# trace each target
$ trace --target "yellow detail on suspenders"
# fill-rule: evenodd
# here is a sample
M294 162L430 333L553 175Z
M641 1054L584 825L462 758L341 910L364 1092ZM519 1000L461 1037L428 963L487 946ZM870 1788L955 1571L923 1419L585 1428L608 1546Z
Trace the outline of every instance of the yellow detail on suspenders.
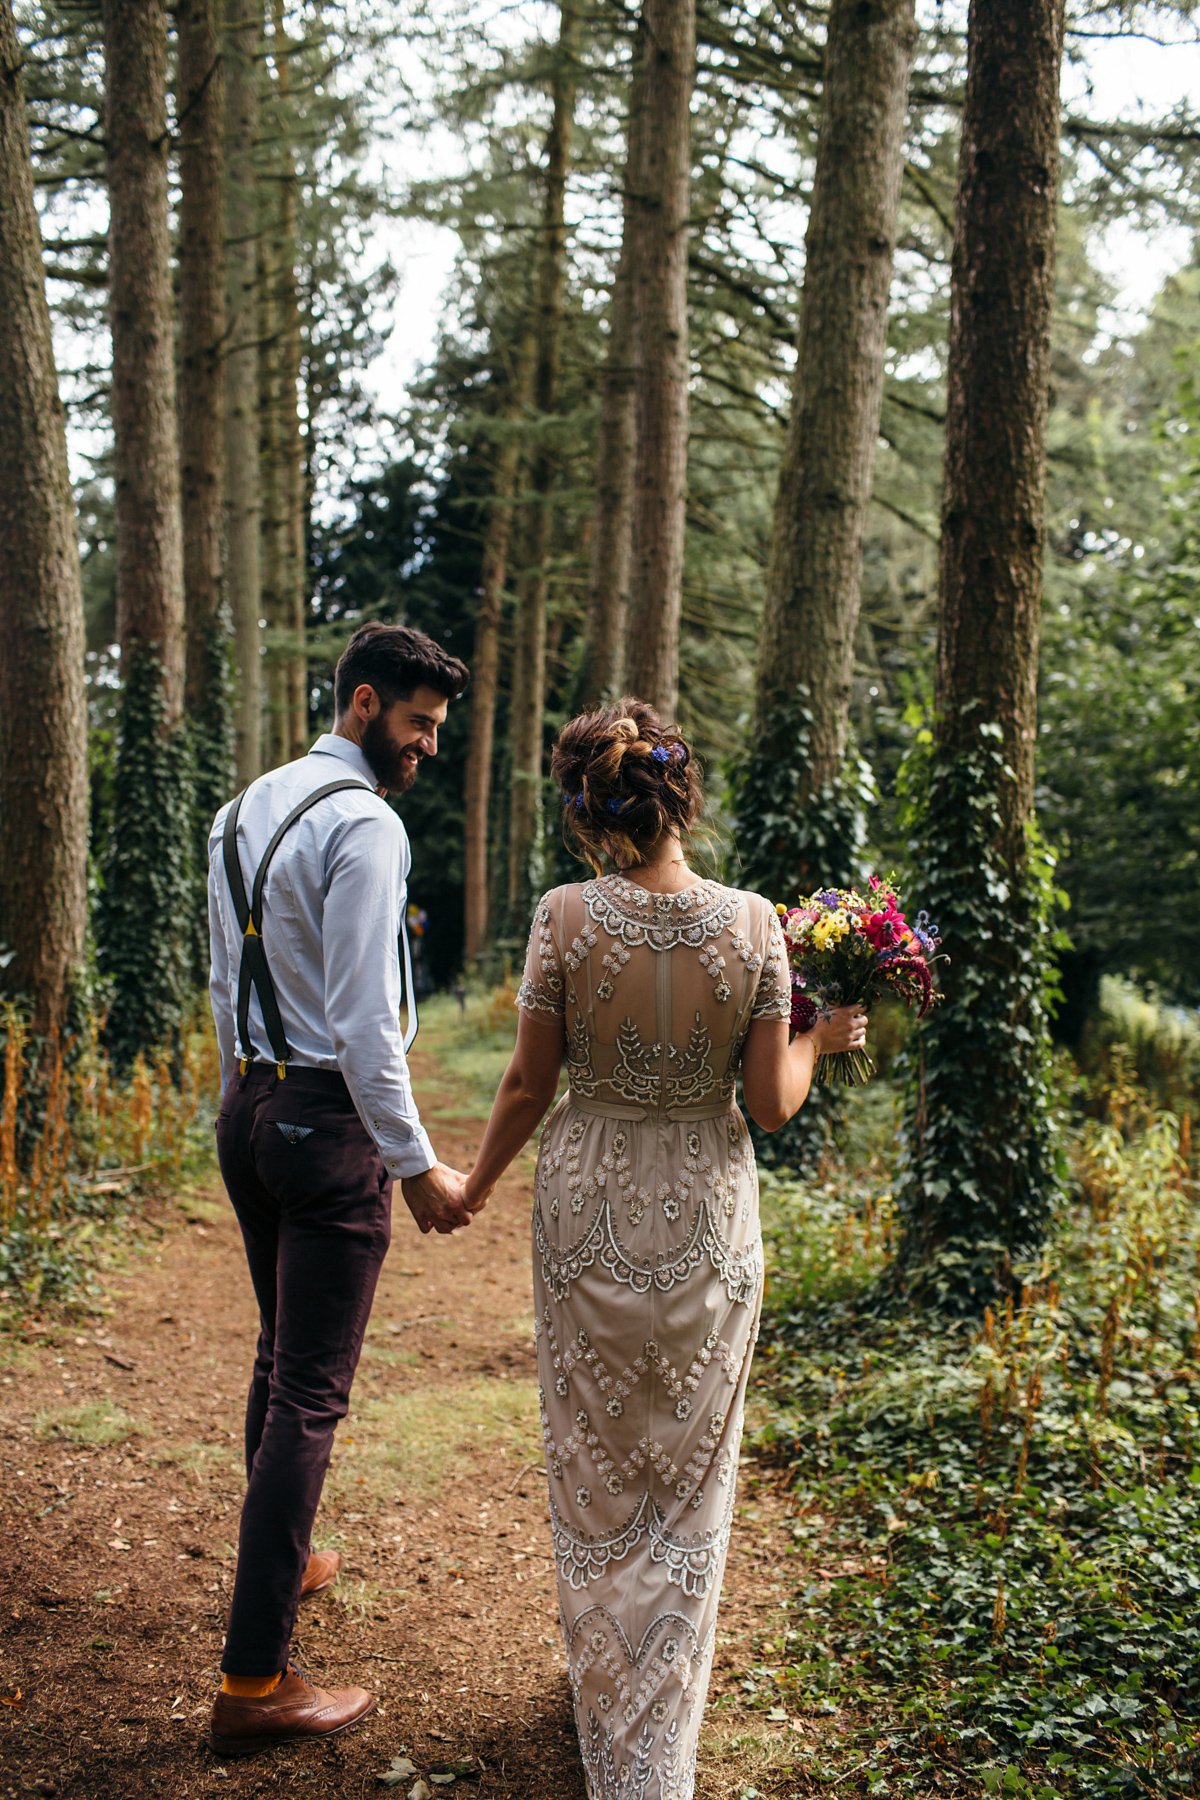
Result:
M282 1081L286 1079L286 1064L282 1061L277 1063L277 1073L278 1079Z
M256 929L252 919L248 919L244 934L245 937L260 937L261 935Z

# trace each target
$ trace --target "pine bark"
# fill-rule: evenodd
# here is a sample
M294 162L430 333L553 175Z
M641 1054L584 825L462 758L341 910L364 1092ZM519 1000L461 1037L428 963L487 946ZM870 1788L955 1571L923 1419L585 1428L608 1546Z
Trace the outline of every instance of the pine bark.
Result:
M757 669L756 734L768 755L794 755L794 745L768 742L780 716L778 705L806 686L810 718L808 756L796 798L801 806L839 777L846 747L861 585L862 539L869 503L882 399L888 311L903 164L903 136L915 26L913 0L833 0L829 16L823 91L791 410L775 508Z
M1014 1285L1013 1264L1034 1254L1044 1237L1057 1188L1045 1070L1048 1046L1044 991L1049 949L1042 897L1029 865L1045 515L1045 479L1060 127L1059 85L1063 39L1063 0L971 0L953 257L934 732L923 817L923 897L940 927L947 958L941 969L942 1001L919 1033L919 1080L909 1095L898 1206L904 1226L896 1266L945 1305L977 1307ZM952 1281L939 1254L949 1246L957 1257Z
M177 107L180 147L179 315L182 380L179 415L182 482L184 593L187 631L185 701L189 716L206 731L214 722L222 733L225 704L224 666L226 633L223 591L225 432L225 244L223 170L224 152L224 75L217 0L181 0L177 13Z
M625 686L670 719L677 706L686 504L689 360L687 306L687 273L691 147L690 106L695 70L695 0L645 0L639 28L639 53L642 61L644 124L637 163L629 172L629 199L632 210L636 407L636 452Z
M272 168L259 183L261 207L257 245L258 389L258 460L260 487L261 605L266 628L263 662L264 699L263 750L265 768L274 768L289 760L287 640L287 509L282 429L283 403L282 337L279 306L282 253L276 172Z
M935 745L944 757L977 745L980 721L1000 725L1004 757L1015 776L1002 793L1002 853L1013 869L1023 867L1025 830L1032 807L1045 516L1046 433L1055 263L1063 12L1061 0L972 0L968 29L968 60L952 270L948 390L940 568Z
M281 736L285 761L305 755L308 745L308 693L306 639L306 470L299 411L299 386L302 362L302 332L297 280L298 230L297 172L291 134L294 128L289 54L291 46L284 29L284 11L281 0L272 0L274 66L284 141L279 176L275 269L275 322L277 337L279 418L277 434L279 458L280 612L282 677L279 694L285 711Z
M547 601L556 461L555 447L545 440L545 427L557 407L566 258L565 191L574 119L574 16L568 5L562 8L557 64L553 80L553 114L546 147L546 187L537 283L534 403L542 433L530 469L532 494L523 580L520 587L514 623L514 658L509 733L512 763L509 821L509 913L511 926L522 931L540 879Z
M529 404L529 378L532 370L534 342L532 331L523 339L510 381L510 399L502 414L507 428L497 441L495 469L482 549L479 603L471 667L469 743L465 779L465 960L469 966L477 963L487 943L490 921L489 818L498 680L501 618L507 572L513 508L520 462L520 440L514 425Z
M225 212L228 324L226 360L226 475L225 502L228 594L233 625L236 675L235 732L237 779L242 786L256 778L262 768L262 694L260 500L258 393L257 247L258 227L256 151L262 0L225 0L226 108L225 148L226 158Z
M179 1040L193 944L192 804L187 732L183 729L184 637L183 548L169 233L166 106L167 12L165 0L104 0L114 445L117 621L121 648L121 718L113 780L112 825L96 931L101 965L113 988L105 1035L118 1067L125 1070L137 1055Z
M637 391L634 362L633 216L630 194L630 173L640 165L642 106L641 60L636 55L631 77L621 243L611 297L609 338L602 381L595 468L595 507L587 603L578 695L581 707L588 708L619 695L623 681L632 556L633 494L637 447Z
M7 993L28 997L37 1031L64 1028L73 977L83 962L85 948L88 794L83 611L76 526L42 262L18 44L10 0L0 0L0 594L0 840L0 954L11 957L1 976Z
M116 534L117 624L124 670L142 653L148 653L162 668L163 729L170 733L182 717L184 678L183 556L168 203L168 143L166 98L167 18L165 0L104 0L107 119L107 160L110 207L109 255Z

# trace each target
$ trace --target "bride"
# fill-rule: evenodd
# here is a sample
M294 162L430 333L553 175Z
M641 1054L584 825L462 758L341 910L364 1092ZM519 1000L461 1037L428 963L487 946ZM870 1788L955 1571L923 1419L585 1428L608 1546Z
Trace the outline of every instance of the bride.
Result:
M702 806L700 773L682 737L648 706L633 700L574 719L563 729L552 757L568 834L597 877L553 890L538 903L520 992L517 1048L501 1083L465 1197L470 1211L482 1204L552 1104L565 1054L570 1087L547 1118L540 1138L533 1211L535 1330L561 1620L589 1800L690 1800L732 1516L744 1402L764 1280L753 1148L733 1091L740 1070L745 1108L764 1130L777 1130L807 1098L817 1054L862 1046L866 1016L847 1007L789 1043L790 979L780 924L768 900L700 878L688 867L681 842Z

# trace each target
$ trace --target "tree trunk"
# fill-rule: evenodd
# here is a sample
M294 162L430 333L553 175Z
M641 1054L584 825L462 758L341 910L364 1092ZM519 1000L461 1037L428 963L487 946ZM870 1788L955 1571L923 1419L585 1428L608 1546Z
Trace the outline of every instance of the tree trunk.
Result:
M553 111L546 152L546 192L538 270L534 398L541 436L531 464L533 497L527 542L526 570L519 593L514 628L514 662L509 733L512 763L509 830L509 929L523 933L541 878L546 618L553 493L557 464L556 446L546 440L545 431L557 405L566 245L564 202L574 115L574 15L566 4L562 9L557 63L553 83Z
M686 498L689 363L687 309L687 268L691 146L690 105L695 69L695 0L645 0L639 30L643 75L644 127L637 166L629 170L629 202L632 210L636 419L636 452L626 686L670 720L677 706Z
M217 0L181 0L177 12L177 111L180 146L179 304L182 381L179 412L182 487L184 587L186 626L185 706L191 724L194 765L193 854L193 974L198 984L205 980L208 962L206 837L214 815L231 793L233 756L229 614L224 591L225 364L224 85L222 46Z
M223 181L224 82L216 0L181 0L177 13L177 107L180 147L179 305L182 381L180 405L185 613L187 622L185 700L188 713L207 732L214 722L222 730L225 701L223 671L226 643L222 593L225 399L224 393L225 269Z
M953 259L937 657L938 750L951 755L976 744L979 718L1000 723L1004 755L1016 778L1003 787L1001 852L1015 869L1024 861L1026 826L1032 807L1045 516L1046 433L1056 241L1062 0L976 0L970 11L968 79L965 99Z
M279 180L275 320L278 337L278 427L281 584L280 627L283 632L281 697L285 710L282 736L287 761L305 754L308 746L308 694L306 636L306 472L298 402L302 357L301 320L297 288L297 178L291 133L293 129L290 70L282 0L272 0L274 64L284 138Z
M172 729L182 716L184 675L183 553L175 381L168 197L166 82L167 20L165 0L103 0L107 88L107 158L110 204L110 318L112 327L117 619L123 665L145 650L162 666L164 730Z
M289 761L287 635L287 507L282 429L283 403L282 337L279 305L282 250L276 171L273 167L258 186L262 203L258 239L258 457L260 470L262 613L267 628L263 666L265 699L263 759L268 770Z
M846 746L860 596L862 549L882 400L888 312L902 172L907 90L915 33L913 0L834 0L830 10L815 175L809 222L792 404L775 508L757 670L755 735L765 753L776 758L796 755L788 730L788 705L801 687L807 689L808 735L806 763L794 801L804 810L827 784L839 783Z
M1045 518L1044 490L1060 124L1059 85L1063 32L1063 0L972 0L953 258L935 725L924 827L924 895L940 925L950 960L943 976L944 1000L922 1033L923 1082L909 1109L910 1152L900 1198L906 1224L902 1260L912 1265L953 1246L960 1259L955 1303L978 1306L1010 1278L1011 1259L1037 1248L1055 1190L1044 1079L1046 1047L1044 980L1048 960L1045 874L1030 868L1028 832L1032 812L1037 673Z
M7 993L27 997L38 1032L64 1028L73 977L83 963L86 919L88 784L83 612L77 534L43 272L41 237L34 201L28 129L20 75L21 54L9 0L0 0L0 594L0 839L0 955L7 959L2 979Z
M117 612L122 682L121 719L114 784L112 841L106 868L100 947L102 964L114 987L108 1019L108 1041L120 1065L178 1032L187 988L190 903L190 779L182 721L184 681L183 561L169 239L166 94L167 24L166 0L104 0L111 333L112 337Z
M528 385L534 357L534 337L529 331L522 342L511 381L511 398L502 415L509 428L498 438L492 493L482 549L479 605L471 670L469 739L465 780L465 962L476 965L487 942L490 915L489 814L499 659L500 623L507 568L512 512L520 460L520 440L513 427L529 403Z
M625 630L629 599L632 550L633 490L637 443L637 391L634 366L633 217L629 191L631 172L640 165L642 104L641 60L636 55L631 76L622 236L611 301L609 339L602 384L595 467L595 507L588 596L578 694L580 705L587 708L619 696L624 672Z
M261 44L261 0L225 0L226 104L226 242L228 325L226 364L226 509L227 583L234 633L236 678L236 769L240 786L254 780L262 769L262 694L260 496L258 453L257 189L255 151L258 123L258 60Z

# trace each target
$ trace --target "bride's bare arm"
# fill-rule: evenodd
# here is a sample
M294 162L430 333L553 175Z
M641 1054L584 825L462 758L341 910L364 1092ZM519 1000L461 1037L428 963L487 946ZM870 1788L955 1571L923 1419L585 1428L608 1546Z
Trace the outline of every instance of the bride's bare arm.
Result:
M474 1213L486 1202L501 1175L533 1134L555 1097L566 1039L562 1023L522 1010L519 1015L517 1042L512 1059L500 1083L476 1161L465 1182L464 1198L468 1211Z
M741 1065L743 1096L747 1112L762 1129L773 1133L797 1112L808 1096L818 1055L862 1047L865 1042L866 1014L857 1006L836 1009L829 1020L819 1020L812 1029L788 1042L789 1025L785 1020L761 1019L753 1021L746 1036Z

